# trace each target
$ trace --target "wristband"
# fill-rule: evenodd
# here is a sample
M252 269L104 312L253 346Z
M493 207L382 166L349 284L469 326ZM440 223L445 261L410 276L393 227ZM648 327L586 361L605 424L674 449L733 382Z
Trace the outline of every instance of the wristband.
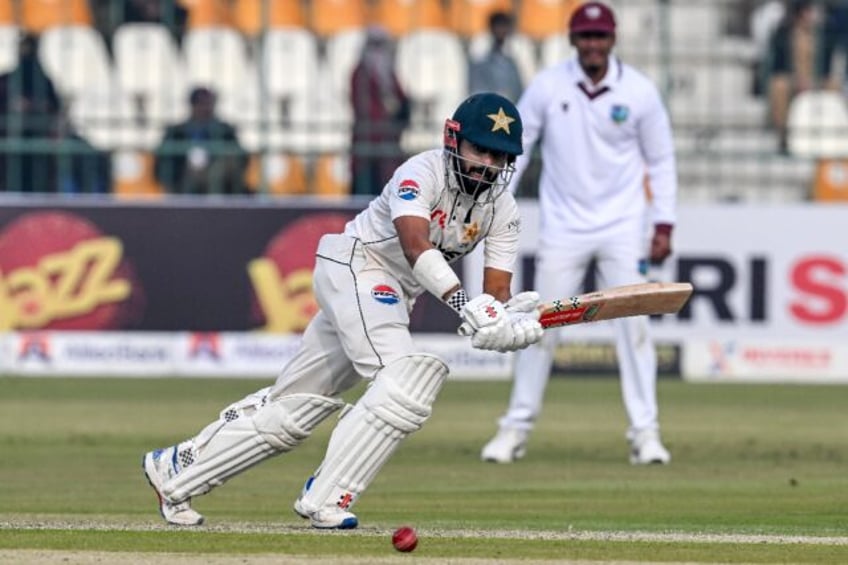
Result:
M461 285L460 280L439 251L432 247L419 255L413 267L412 272L419 284L440 300L450 291L454 288Z
M446 302L456 313L461 315L464 307L468 301L467 295L464 289L460 288L448 298Z

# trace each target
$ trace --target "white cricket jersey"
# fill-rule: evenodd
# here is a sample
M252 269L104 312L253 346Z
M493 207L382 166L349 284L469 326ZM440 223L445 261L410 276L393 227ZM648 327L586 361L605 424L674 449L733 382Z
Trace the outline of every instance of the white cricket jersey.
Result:
M534 144L540 139L543 165L539 189L542 244L555 244L556 235L564 233L595 233L614 229L632 221L644 222L647 202L642 179L647 171L653 197L650 222L674 224L677 185L675 157L669 117L656 87L639 71L611 56L607 73L601 83L593 86L574 57L539 73L524 92L517 106L523 121L524 154L519 158L510 189L514 192L521 175L527 166Z
M436 149L415 155L400 166L381 192L368 207L347 224L344 233L363 242L368 258L397 277L408 297L416 297L424 291L415 278L401 247L393 221L400 216L415 216L430 220L430 240L450 264L470 252L485 238L484 266L506 271L513 272L518 250L520 222L517 204L512 194L502 189L500 196L489 202L477 201L461 192L453 174L447 175L443 150Z

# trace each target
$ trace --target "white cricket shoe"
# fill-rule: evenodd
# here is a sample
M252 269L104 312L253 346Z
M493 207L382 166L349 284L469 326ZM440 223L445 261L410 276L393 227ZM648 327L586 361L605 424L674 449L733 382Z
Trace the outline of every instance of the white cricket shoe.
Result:
M203 516L191 508L191 499L176 503L169 502L162 494L162 490L165 483L179 472L175 458L178 446L173 446L168 448L155 450L144 455L142 462L144 473L150 485L154 490L159 501L160 513L167 523L180 526L194 526L201 525L204 520Z
M670 463L671 455L661 442L658 431L653 429L645 429L634 433L628 438L630 445L630 464L635 465L666 464Z
M358 527L358 519L356 515L341 508L335 505L325 507L312 511L307 507L303 501L303 497L310 488L315 477L311 476L306 482L300 495L293 505L294 512L304 519L309 519L312 527L319 529L354 529Z
M492 440L487 443L482 450L481 455L481 460L485 462L491 462L504 464L513 462L524 457L526 453L526 445L529 434L528 431L511 428L501 428Z

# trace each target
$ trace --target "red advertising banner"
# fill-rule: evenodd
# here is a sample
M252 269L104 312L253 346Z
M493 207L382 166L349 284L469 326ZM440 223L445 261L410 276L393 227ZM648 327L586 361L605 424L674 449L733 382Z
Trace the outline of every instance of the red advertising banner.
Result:
M76 199L72 200L20 200L0 206L0 331L57 330L220 331L260 331L277 333L300 332L318 309L311 290L314 253L319 239L324 233L341 231L347 221L360 210L360 204L296 201L262 202L230 199L211 202L181 200L144 203L126 203ZM455 332L455 315L430 297L422 297L413 314L413 331Z

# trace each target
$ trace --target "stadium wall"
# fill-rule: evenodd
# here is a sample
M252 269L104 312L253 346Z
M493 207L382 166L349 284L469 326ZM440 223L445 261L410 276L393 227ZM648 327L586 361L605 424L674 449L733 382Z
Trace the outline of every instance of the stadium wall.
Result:
M310 288L314 246L322 232L337 230L363 203L340 204L308 200L279 203L110 203L78 199L63 202L23 200L0 207L0 372L4 374L169 376L173 375L270 377L282 367L297 345L297 335L316 309ZM847 205L752 205L682 205L672 259L650 276L662 280L692 280L697 293L679 315L653 320L664 373L710 381L761 381L848 382L848 253L844 247ZM473 351L452 333L456 322L446 308L425 297L416 307L412 326L426 349L450 359L456 378L508 378L511 356ZM609 347L610 325L599 323L562 330L563 346L557 353L557 367L565 372L614 372L614 357ZM538 209L536 201L521 202L525 228L516 286L532 287ZM457 268L466 272L473 293L480 256L472 256Z

